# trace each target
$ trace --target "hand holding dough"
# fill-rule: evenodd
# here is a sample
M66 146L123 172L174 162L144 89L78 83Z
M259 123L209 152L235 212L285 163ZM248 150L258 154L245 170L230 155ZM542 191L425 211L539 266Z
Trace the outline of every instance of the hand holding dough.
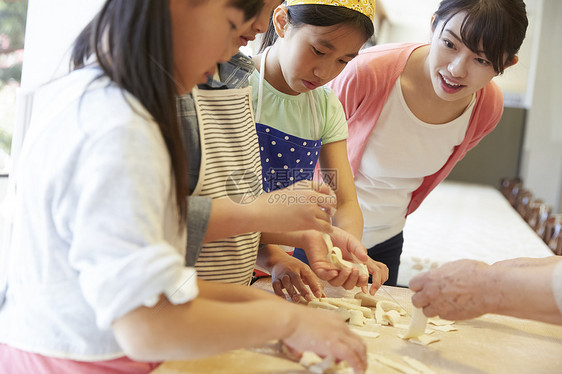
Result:
M368 274L368 270L366 264L357 263L348 261L344 259L340 248L334 247L329 235L323 233L323 238L329 250L328 254L329 256L330 262L340 269L345 268L355 267L359 270L360 274Z
M427 317L423 313L423 309L419 308L414 308L414 309L408 331L406 333L403 337L404 339L415 338L422 336L425 332L426 325L427 321Z

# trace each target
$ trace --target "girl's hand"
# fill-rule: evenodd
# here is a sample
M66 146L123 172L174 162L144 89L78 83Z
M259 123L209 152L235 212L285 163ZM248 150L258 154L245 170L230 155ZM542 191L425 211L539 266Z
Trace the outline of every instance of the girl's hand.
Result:
M364 373L367 367L366 345L360 337L350 331L346 324L333 312L310 308L294 305L299 308L298 315L293 318L295 322L295 326L292 331L282 342L293 352L311 351L322 357L330 355L338 361L344 360L354 369L355 373Z
M323 286L320 280L310 268L310 267L301 261L287 254L286 255L277 257L277 262L271 266L272 285L275 294L285 298L284 289L293 302L298 302L301 296L310 301L314 298L324 297Z
M308 244L305 250L311 267L316 274L322 279L328 281L331 285L347 289L351 289L355 287L361 287L366 294L367 292L369 274L360 274L358 269L354 268L347 268L339 269L332 264L328 258L328 249L320 233L311 233L308 237ZM388 268L384 264L375 261L369 258L365 247L357 238L345 231L337 227L333 227L333 231L330 234L333 245L339 247L342 251L343 257L348 261L366 264L368 271L372 276L372 283L369 292L372 296L388 278Z
M335 211L337 204L337 200L333 191L325 184L320 184L308 181L301 181L283 189L269 193L260 195L257 199L256 203L257 210L255 218L262 222L261 229L262 232L283 232L305 230L310 229L328 233L332 231L331 220L331 216Z

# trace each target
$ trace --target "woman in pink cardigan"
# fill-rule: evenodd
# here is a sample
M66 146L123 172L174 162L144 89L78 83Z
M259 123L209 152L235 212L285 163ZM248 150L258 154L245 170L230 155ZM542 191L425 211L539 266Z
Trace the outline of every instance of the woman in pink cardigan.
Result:
M330 85L342 102L348 122L349 134L347 148L365 224L362 239L372 259L386 264L390 272L387 285L396 285L403 241L402 233L407 215L415 211L427 195L446 177L457 162L485 136L495 128L503 112L503 98L501 90L490 80L518 61L517 54L525 35L528 23L524 1L520 0L443 0L432 19L430 44L391 44L372 47L361 52Z

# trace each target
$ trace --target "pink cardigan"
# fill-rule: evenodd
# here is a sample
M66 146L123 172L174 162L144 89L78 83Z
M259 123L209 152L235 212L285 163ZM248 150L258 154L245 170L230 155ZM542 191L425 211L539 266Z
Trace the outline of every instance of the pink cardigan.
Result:
M333 89L341 101L345 111L349 129L349 136L347 142L348 155L354 176L360 165L368 137L374 129L386 101L396 81L402 72L411 53L417 48L425 44L403 43L375 46L364 50L350 62L339 76L328 84ZM450 172L455 165L462 159L467 152L478 144L481 139L493 130L499 121L503 112L503 96L498 86L492 81L476 93L476 101L466 134L465 139L456 147L448 160L440 170L433 174L425 177L420 187L413 192L406 215L410 214L416 210L424 199Z

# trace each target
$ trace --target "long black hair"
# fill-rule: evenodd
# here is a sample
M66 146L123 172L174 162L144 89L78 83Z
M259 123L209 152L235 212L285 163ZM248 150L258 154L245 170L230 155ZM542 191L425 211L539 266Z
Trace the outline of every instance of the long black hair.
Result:
M71 58L72 68L77 69L84 67L93 55L104 74L122 89L133 95L151 115L153 119L158 125L170 156L173 174L175 178L176 198L181 220L185 222L187 214L187 201L186 197L189 193L187 179L187 158L182 143L176 111L176 87L173 76L173 49L169 0L107 0L98 14L84 29L75 41ZM247 19L252 17L263 7L263 0L232 0L230 4L243 10ZM188 0L196 4L211 0Z
M439 22L443 21L442 31L450 19L460 12L466 12L460 31L463 43L471 50L477 53L482 48L486 58L490 60L495 71L499 74L503 73L506 64L510 64L517 54L524 39L528 25L525 3L521 0L442 0L436 12L432 27L434 32Z
M374 24L367 16L357 11L342 6L338 6L314 4L301 4L287 7L288 21L293 27L298 27L304 25L321 26L323 27L341 24L347 24L355 27L363 33L366 41L374 34ZM274 27L272 18L270 18L270 23L267 31L262 37L262 41L259 49L259 53L263 52L267 47L273 45L277 39L277 34Z

